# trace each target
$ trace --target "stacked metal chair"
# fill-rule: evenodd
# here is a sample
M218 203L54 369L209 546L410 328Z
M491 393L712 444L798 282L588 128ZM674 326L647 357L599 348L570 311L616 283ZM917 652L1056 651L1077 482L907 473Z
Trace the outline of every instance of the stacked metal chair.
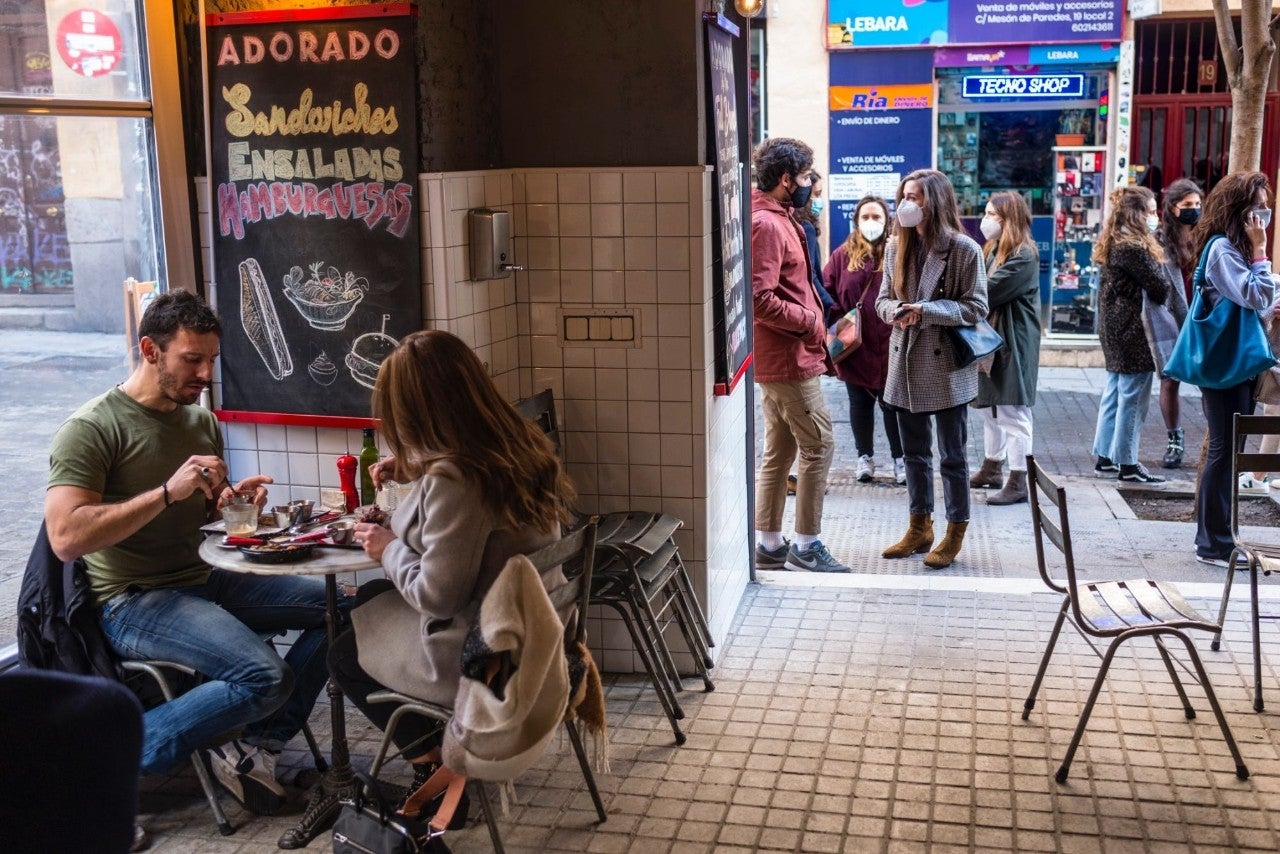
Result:
M687 741L677 722L685 716L676 696L683 688L681 675L664 636L669 628L677 628L692 658L695 674L702 679L704 691L715 690L708 672L714 663L709 652L715 643L674 539L675 532L683 526L683 521L667 513L642 511L623 511L598 516L596 564L590 602L613 609L621 617L673 730L676 745ZM553 394L549 388L515 404L519 412L538 426L557 448L561 448Z

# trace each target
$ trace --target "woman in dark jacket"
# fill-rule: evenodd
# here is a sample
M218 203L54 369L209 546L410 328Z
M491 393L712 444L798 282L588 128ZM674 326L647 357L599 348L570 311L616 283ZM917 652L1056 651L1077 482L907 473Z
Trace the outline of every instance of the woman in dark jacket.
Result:
M1033 427L1032 412L1037 386L1040 338L1039 255L1030 234L1031 214L1021 193L1004 191L991 195L980 227L987 242L984 248L988 275L989 320L1004 338L1005 346L996 353L989 373L981 372L978 378L978 395L973 405L981 410L984 427L984 460L980 470L969 480L972 487L1001 487L1001 466L1007 454L1010 473L1001 490L987 498L987 504L1005 505L1027 501L1026 456L1032 452Z
M1093 450L1097 458L1095 471L1101 475L1116 473L1119 481L1150 484L1164 483L1164 479L1150 474L1137 458L1140 431L1148 409L1154 361L1142 327L1143 298L1163 304L1169 288L1160 267L1165 254L1153 236L1159 224L1155 197L1146 187L1123 187L1112 193L1110 215L1091 256L1101 269L1099 293L1099 336L1107 373L1107 384L1100 403Z
M1202 199L1200 187L1189 179L1183 178L1173 182L1165 192L1162 218L1157 238L1166 255L1162 268L1169 285L1169 294L1164 304L1147 303L1144 313L1144 327L1152 353L1156 371L1160 372L1160 406L1168 437L1168 445L1162 461L1163 468L1179 468L1182 464L1185 446L1183 430L1180 425L1179 380L1163 375L1162 368L1167 362L1188 309L1189 287L1196 260L1192 236L1193 228L1200 216Z
M875 301L880 292L888 213L885 201L877 196L867 196L858 202L852 217L854 227L843 245L833 252L823 271L824 284L835 304L827 319L831 322L856 308L861 319L862 343L856 352L836 365L837 376L845 383L850 405L850 421L859 458L856 473L859 482L870 482L874 476L874 412L879 406L892 457L895 482L906 483L906 472L896 415L883 407L882 397L888 369L888 347L892 327L882 321L875 311Z

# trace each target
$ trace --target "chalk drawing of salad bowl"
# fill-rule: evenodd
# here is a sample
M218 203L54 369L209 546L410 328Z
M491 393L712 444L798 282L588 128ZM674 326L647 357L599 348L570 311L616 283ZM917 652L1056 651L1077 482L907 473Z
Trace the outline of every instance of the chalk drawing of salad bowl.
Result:
M343 329L367 291L367 280L352 273L340 274L333 266L322 274L321 263L311 264L311 276L304 279L305 275L301 267L295 265L284 279L284 294L311 327L322 330L334 331Z

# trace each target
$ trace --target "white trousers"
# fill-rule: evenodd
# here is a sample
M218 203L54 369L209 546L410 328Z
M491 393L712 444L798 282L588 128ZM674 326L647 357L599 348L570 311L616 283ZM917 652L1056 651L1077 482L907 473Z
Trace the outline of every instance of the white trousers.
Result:
M1026 471L1026 456L1032 452L1033 432L1032 409L1027 405L1001 405L996 407L987 407L980 410L983 418L984 454L988 460L1004 460L1007 455L1010 471Z

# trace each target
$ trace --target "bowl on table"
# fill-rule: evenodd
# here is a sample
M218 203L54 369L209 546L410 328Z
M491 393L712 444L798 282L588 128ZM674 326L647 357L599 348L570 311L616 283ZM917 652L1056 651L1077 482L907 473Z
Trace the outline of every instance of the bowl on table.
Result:
M310 543L291 544L287 543L264 543L260 545L240 546L238 550L247 559L254 562L268 564L281 564L299 561L309 556L315 549L315 545Z
M332 523L328 526L328 530L330 539L334 544L341 545L349 545L354 543L354 532L355 522L350 520L340 520Z

